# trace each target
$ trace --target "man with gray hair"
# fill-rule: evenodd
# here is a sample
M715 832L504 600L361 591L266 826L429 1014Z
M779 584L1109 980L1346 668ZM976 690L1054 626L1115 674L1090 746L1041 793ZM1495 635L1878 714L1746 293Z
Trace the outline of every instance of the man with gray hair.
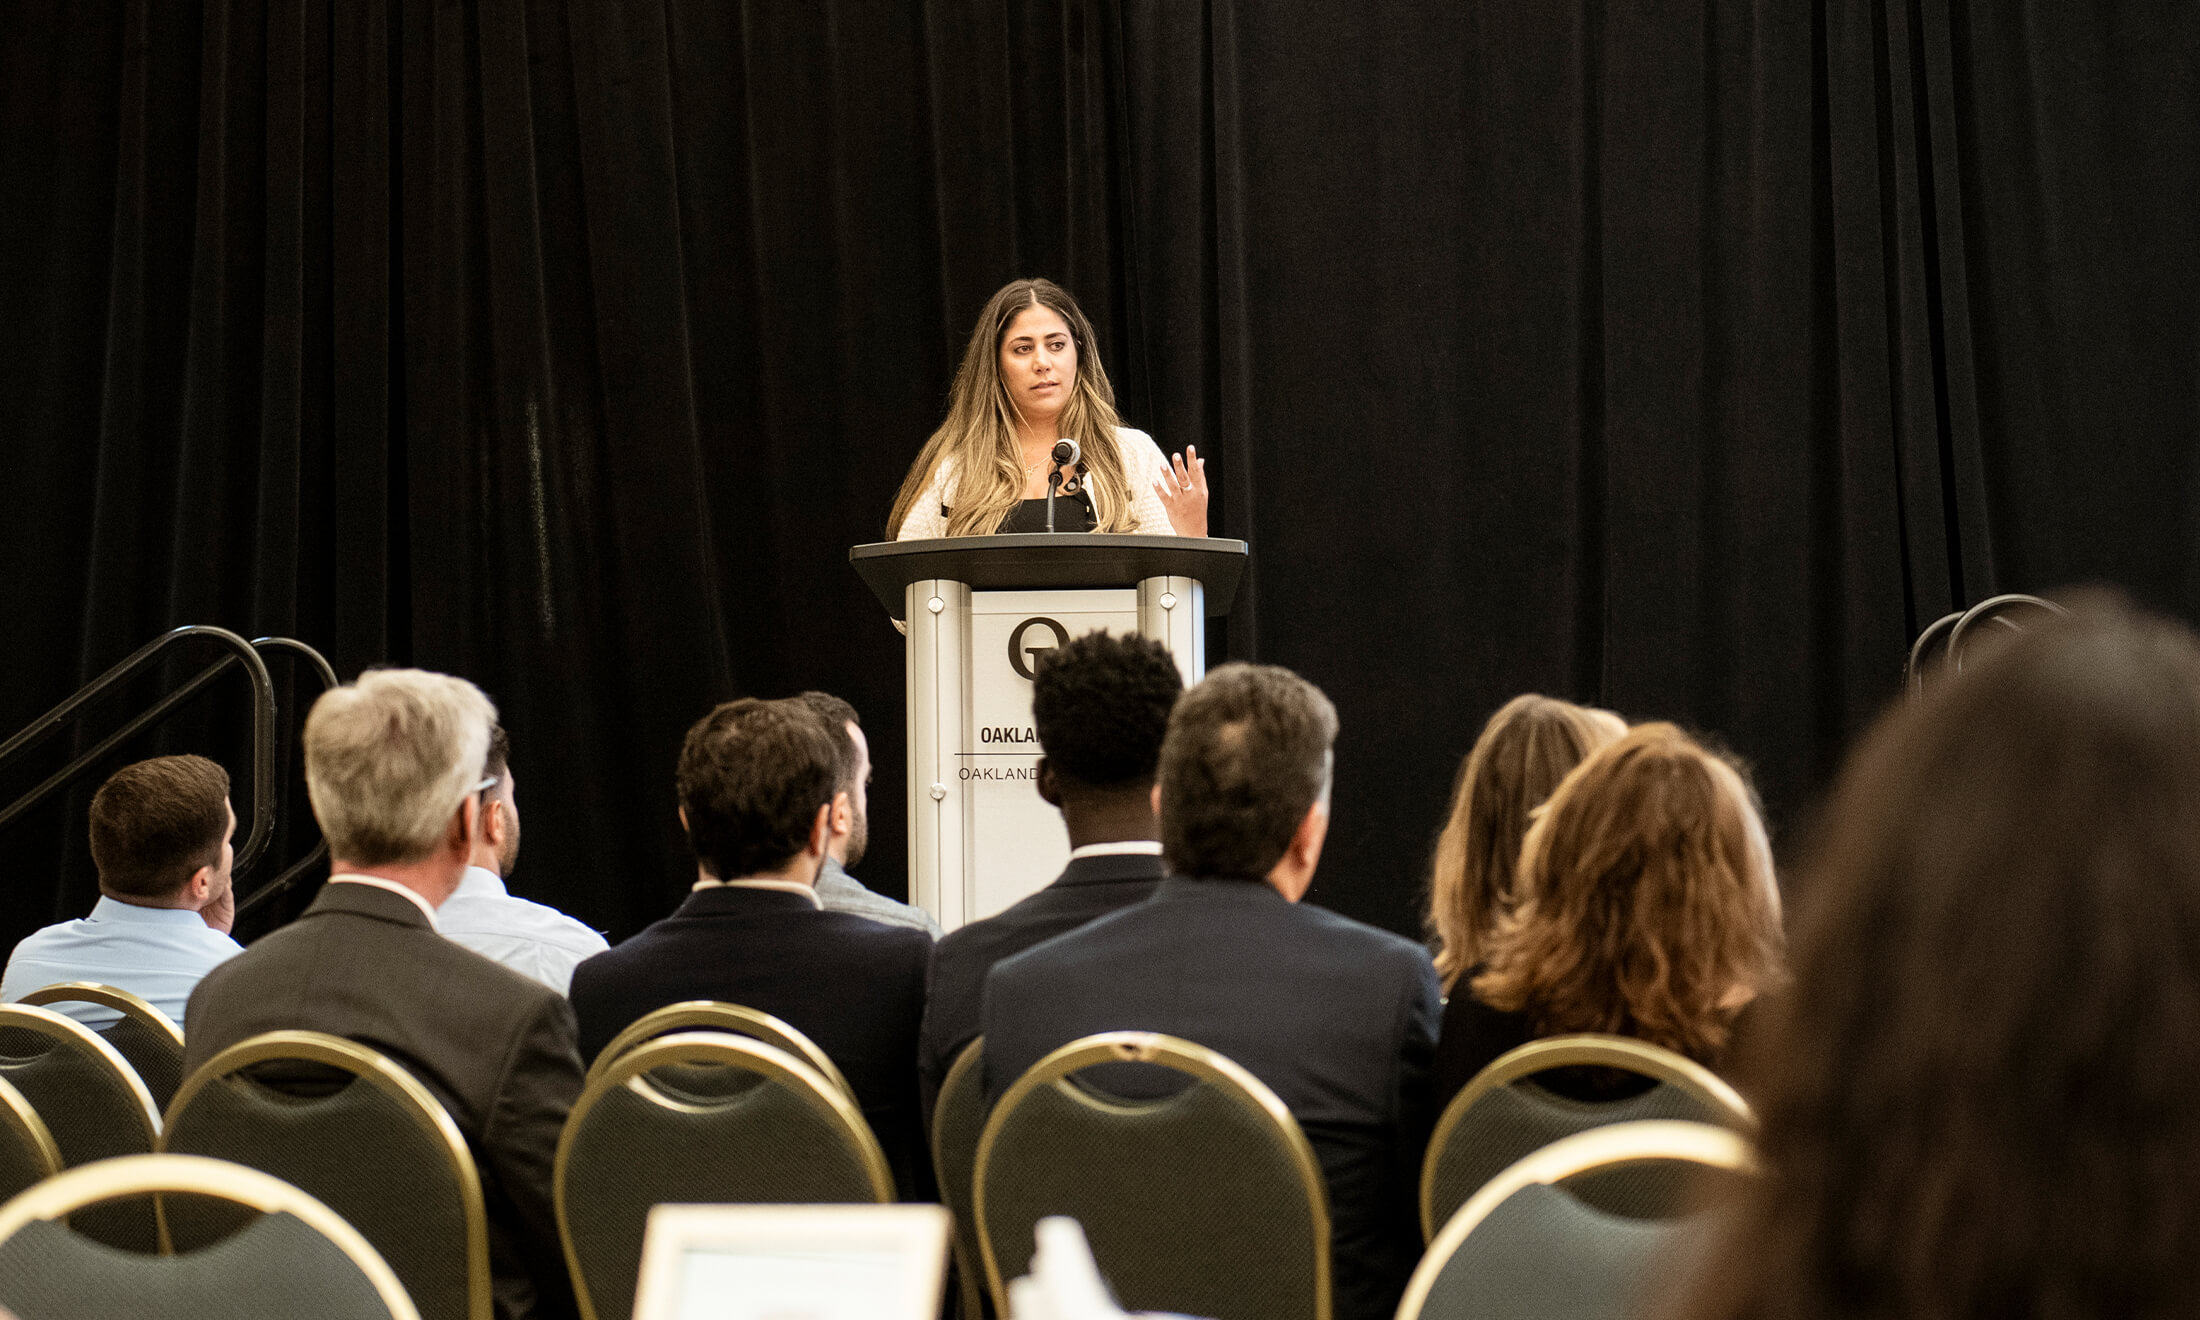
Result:
M1176 703L1163 738L1154 793L1168 874L1149 899L1033 947L995 966L985 982L982 1013L986 1091L993 1101L1045 1054L1083 1036L1114 1030L1161 1032L1217 1050L1262 1080L1294 1113L1322 1165L1331 1206L1334 1313L1338 1320L1388 1320L1421 1248L1413 1195L1432 1116L1430 1074L1439 1019L1439 992L1430 956L1412 941L1301 902L1312 881L1327 833L1335 710L1319 689L1284 668L1233 664L1220 667ZM1150 1074L1114 1075L1104 1085L1150 1095Z
M296 1028L344 1036L380 1052L413 1073L442 1103L472 1149L487 1205L496 1312L501 1320L572 1315L575 1307L553 1211L551 1181L557 1137L582 1083L574 1016L563 995L437 934L435 909L456 891L481 835L481 792L494 783L483 773L496 711L486 696L465 680L418 670L376 670L320 696L307 719L302 739L309 798L330 849L332 875L300 920L264 938L204 978L190 999L186 1073L230 1045L265 1032Z

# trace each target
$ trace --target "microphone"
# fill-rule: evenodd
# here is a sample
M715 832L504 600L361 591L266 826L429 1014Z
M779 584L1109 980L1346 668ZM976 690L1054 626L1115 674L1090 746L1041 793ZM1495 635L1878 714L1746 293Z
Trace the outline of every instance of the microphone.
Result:
M1054 444L1051 455L1052 462L1057 466L1068 465L1074 466L1080 461L1081 453L1078 443L1074 439L1061 438Z

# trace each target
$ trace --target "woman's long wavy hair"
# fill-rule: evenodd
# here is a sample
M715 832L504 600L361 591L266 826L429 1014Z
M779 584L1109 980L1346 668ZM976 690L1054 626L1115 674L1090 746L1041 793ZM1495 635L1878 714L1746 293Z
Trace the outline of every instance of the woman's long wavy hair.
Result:
M1471 991L1492 1008L1526 1013L1538 1035L1597 1032L1633 1036L1708 1063L1724 1051L1736 1012L1778 978L1782 952L1779 901L1768 844L1750 792L1739 772L1670 724L1645 724L1592 754L1561 783L1528 831L1519 861L1516 908L1501 921Z
M2159 1317L2192 1315L2200 1256L2200 754L2200 639L2186 628L2100 597L1940 676L1921 699L1889 710L1852 755L1821 818L1799 888L1794 979L1744 1045L1735 1073L1760 1114L1765 1168L1678 1314L1707 1320L1932 1317Z
M1498 920L1513 909L1516 864L1532 813L1588 754L1624 735L1627 725L1616 715L1533 693L1514 697L1491 716L1458 772L1447 821L1437 839L1431 870L1428 928L1437 946L1435 963L1447 993L1460 976L1481 962L1486 944Z
M1077 440L1081 454L1080 468L1094 511L1095 531L1124 532L1132 527L1134 497L1114 434L1120 418L1089 320L1069 293L1046 279L1020 279L1001 287L981 311L951 388L947 417L929 439L903 482L888 519L887 535L894 538L942 463L952 462L953 483L944 493L949 536L990 534L1021 501L1025 475L1017 439L1018 415L1001 376L998 357L1011 322L1028 307L1043 306L1056 312L1068 327L1078 358L1076 380L1058 421L1059 435Z

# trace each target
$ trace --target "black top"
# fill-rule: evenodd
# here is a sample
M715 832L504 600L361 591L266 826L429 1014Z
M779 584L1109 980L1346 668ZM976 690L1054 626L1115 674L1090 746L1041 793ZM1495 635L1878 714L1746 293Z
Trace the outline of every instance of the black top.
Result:
M1085 492L1081 490L1073 495L1058 495L1055 499L1055 531L1086 533L1094 530L1095 524L1092 507ZM1011 510L996 530L996 534L1043 533L1047 531L1047 500L1041 498L1023 500L1019 506Z
M1106 854L1072 859L1057 880L997 914L947 933L934 947L919 1055L920 1085L927 1125L939 1088L956 1058L980 1032L981 995L987 974L995 964L1022 951L1150 896L1166 870L1158 854Z
M1116 1029L1164 1032L1197 1042L1228 1056L1269 1086L1297 1118L1326 1175L1332 1216L1336 1320L1390 1320L1422 1246L1413 1199L1433 1113L1428 1106L1428 1070L1439 1013L1437 981L1426 950L1415 943L1306 903L1293 904L1262 882L1170 878L1159 883L1152 897L1028 949L994 966L984 991L985 1083L990 1100L1050 1050L1086 1035Z
M1499 1011L1483 1003L1468 988L1478 968L1462 975L1445 1007L1434 1069L1437 1105L1439 1113L1475 1075L1500 1056L1539 1037L1527 1013ZM1630 1071L1600 1067L1567 1067L1537 1073L1535 1083L1565 1098L1587 1102L1615 1101L1641 1094L1655 1086L1654 1080Z
M682 1000L709 999L744 1005L785 1020L816 1043L844 1074L892 1166L903 1196L922 1195L931 1182L918 1116L915 1057L931 938L923 929L883 924L850 914L820 910L806 895L765 889L715 886L692 894L675 913L577 966L570 988L583 1058L592 1059L618 1032L648 1012Z

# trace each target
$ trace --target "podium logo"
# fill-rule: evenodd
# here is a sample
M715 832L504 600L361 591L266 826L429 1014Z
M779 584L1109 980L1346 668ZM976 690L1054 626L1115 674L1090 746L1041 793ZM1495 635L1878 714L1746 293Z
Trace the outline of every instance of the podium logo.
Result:
M1008 657L1012 668L1021 678L1033 680L1035 664L1039 655L1046 651L1067 645L1069 639L1065 628L1058 621L1042 616L1035 616L1020 623L1011 631L1008 644ZM1051 641L1038 645L1026 646L1027 637L1034 629L1043 628L1053 636Z

